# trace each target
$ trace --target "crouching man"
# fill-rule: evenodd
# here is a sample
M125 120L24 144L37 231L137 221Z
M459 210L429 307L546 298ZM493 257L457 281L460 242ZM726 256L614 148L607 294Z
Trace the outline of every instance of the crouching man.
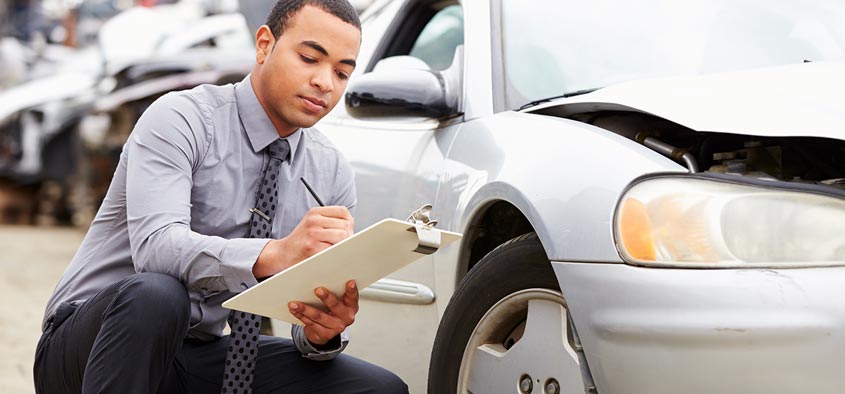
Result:
M260 318L249 313L231 312L220 305L228 298L350 236L353 230L351 211L356 202L352 170L341 154L313 125L336 105L356 64L361 38L359 17L347 0L279 0L256 36L256 63L251 74L240 83L220 87L206 86L162 96L143 114L125 145L108 194L83 242L48 302L33 370L37 393L406 393L408 387L392 373L341 353L348 341L344 332L358 312L358 292L354 282L348 282L345 294L334 295L319 287L315 292L328 308L328 313L295 301L278 300L305 324L293 328L291 340L259 335ZM331 206L318 207L298 179L303 177ZM232 335L222 336L228 319Z

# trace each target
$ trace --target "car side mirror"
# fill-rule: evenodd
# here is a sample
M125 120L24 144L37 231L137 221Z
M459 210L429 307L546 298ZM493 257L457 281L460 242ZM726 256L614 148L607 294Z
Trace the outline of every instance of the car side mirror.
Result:
M393 117L422 117L440 119L458 114L461 94L460 73L461 56L456 52L455 61L449 69L441 71L434 71L427 68L422 61L405 56L382 59L372 72L359 76L350 82L345 98L346 107L349 114L356 118Z

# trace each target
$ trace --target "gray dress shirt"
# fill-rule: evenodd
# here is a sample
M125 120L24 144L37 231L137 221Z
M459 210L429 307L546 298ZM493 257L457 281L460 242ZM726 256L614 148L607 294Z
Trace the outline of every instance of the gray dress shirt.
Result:
M109 284L138 272L159 272L178 278L187 287L191 302L191 325L188 336L202 340L211 340L222 335L228 312L221 304L235 294L256 284L251 268L269 239L247 239L252 208L256 201L256 192L266 158L261 150L280 137L257 100L248 76L240 83L218 87L209 85L165 95L152 104L139 120L123 149L118 166L105 199L84 240L48 302L44 326L62 302L88 299ZM280 238L289 234L309 209L318 205L298 178L304 177L326 204L345 206L353 211L356 201L353 173L350 166L336 148L317 129L300 129L288 137L291 149L291 161L283 163L279 176L279 206L273 221L272 238ZM292 336L298 348L307 356L318 359L329 358L342 351L347 342L344 332L341 348L333 352L319 352L308 343L299 326L294 326ZM285 307L288 300L280 300L280 306Z

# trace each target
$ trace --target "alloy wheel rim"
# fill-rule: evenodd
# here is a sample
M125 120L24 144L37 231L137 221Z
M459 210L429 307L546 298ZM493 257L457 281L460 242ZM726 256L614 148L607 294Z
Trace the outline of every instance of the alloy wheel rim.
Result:
M464 350L458 377L458 393L482 393L495 392L545 394L545 387L552 382L565 388L561 392L575 389L582 393L583 387L578 357L571 344L568 327L569 323L565 302L560 292L538 288L532 288L515 292L503 298L487 311L476 326ZM520 390L520 384L525 387L526 379L532 382L530 391ZM518 337L511 346L504 346L508 339L512 339ZM525 332L517 332L523 327Z

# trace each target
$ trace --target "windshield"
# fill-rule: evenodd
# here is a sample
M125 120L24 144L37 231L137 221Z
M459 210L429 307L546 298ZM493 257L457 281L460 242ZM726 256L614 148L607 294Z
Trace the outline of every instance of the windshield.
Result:
M532 0L529 7L527 2L516 0L502 0L501 34L507 108L515 109L535 100L599 88L627 80L666 76L693 75L761 67L845 58L845 0L701 0L697 1L657 0L620 1L616 0Z

